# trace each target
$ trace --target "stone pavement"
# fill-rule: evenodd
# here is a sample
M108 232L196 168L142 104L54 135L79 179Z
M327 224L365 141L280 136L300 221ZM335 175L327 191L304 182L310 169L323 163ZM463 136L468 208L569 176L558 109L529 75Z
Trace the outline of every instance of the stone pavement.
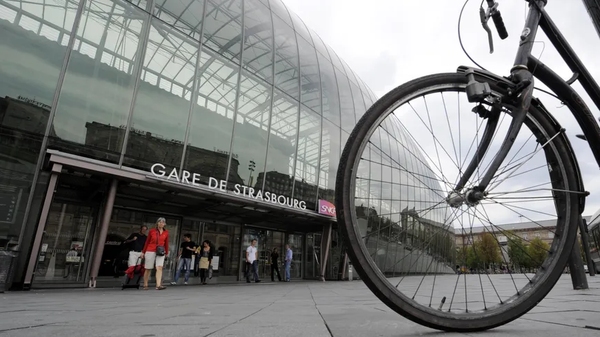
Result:
M590 290L576 291L572 289L569 275L564 275L547 298L528 314L510 324L483 333L457 334L439 332L414 324L388 309L360 281L344 282L306 282L244 284L170 287L163 291L149 290L91 289L61 290L36 290L28 292L12 292L0 294L0 337L55 336L137 336L141 337L196 336L358 336L485 336L504 337L512 336L577 337L600 336L600 276L589 278Z

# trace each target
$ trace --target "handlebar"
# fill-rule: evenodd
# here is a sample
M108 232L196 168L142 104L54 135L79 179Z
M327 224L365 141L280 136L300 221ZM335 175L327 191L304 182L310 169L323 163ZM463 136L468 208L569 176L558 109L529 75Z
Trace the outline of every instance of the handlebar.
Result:
M496 10L496 11L492 13L492 18L497 31L501 39L505 39L508 37L508 33L504 24L500 11Z
M490 53L493 53L493 40L491 31L487 23L491 17L493 21L497 31L500 38L504 40L508 37L508 33L505 26L500 12L497 8L499 4L493 0L487 0L488 10L486 11L480 6L480 15L481 23L483 27L486 31L488 35L489 44L490 48Z

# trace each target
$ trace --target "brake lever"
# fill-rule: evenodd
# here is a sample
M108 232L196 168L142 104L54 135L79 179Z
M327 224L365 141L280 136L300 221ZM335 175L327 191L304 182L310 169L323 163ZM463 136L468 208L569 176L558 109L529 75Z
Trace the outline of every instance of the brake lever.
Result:
M480 12L479 10L481 24L488 35L488 41L491 55L494 51L493 42L493 36L490 28L489 27L488 23L487 23L490 17L486 12L482 6L480 6Z

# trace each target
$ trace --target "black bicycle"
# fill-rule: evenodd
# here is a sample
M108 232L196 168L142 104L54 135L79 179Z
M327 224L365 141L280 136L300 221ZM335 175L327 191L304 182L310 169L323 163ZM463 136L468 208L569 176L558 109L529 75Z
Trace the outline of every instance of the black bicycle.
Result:
M577 80L600 108L600 88L545 11L546 0L528 0L529 8L525 26L521 34L517 56L509 76L503 77L481 69L461 66L456 73L437 74L416 79L398 87L379 99L358 122L343 150L336 181L336 202L338 223L348 244L348 253L358 273L368 287L389 307L410 320L435 329L464 332L490 329L512 321L530 310L547 295L564 271L575 242L586 195L577 161L565 131L538 98L534 97L534 80L538 79L552 91L548 93L560 101L550 108L569 109L581 127L596 160L600 165L600 128L585 103L571 86ZM538 27L542 29L573 72L573 77L565 81L531 54ZM492 19L502 40L508 36L496 2L487 0L488 9L480 8L482 23L488 32L487 21Z

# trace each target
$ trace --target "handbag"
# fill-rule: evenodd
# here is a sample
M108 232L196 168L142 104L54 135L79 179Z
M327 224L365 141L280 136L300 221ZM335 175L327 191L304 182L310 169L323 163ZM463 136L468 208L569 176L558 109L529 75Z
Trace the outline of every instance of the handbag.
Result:
M159 256L165 256L165 247L160 245L159 242L160 231L157 229L155 229L155 230L157 234L157 244L156 255Z

